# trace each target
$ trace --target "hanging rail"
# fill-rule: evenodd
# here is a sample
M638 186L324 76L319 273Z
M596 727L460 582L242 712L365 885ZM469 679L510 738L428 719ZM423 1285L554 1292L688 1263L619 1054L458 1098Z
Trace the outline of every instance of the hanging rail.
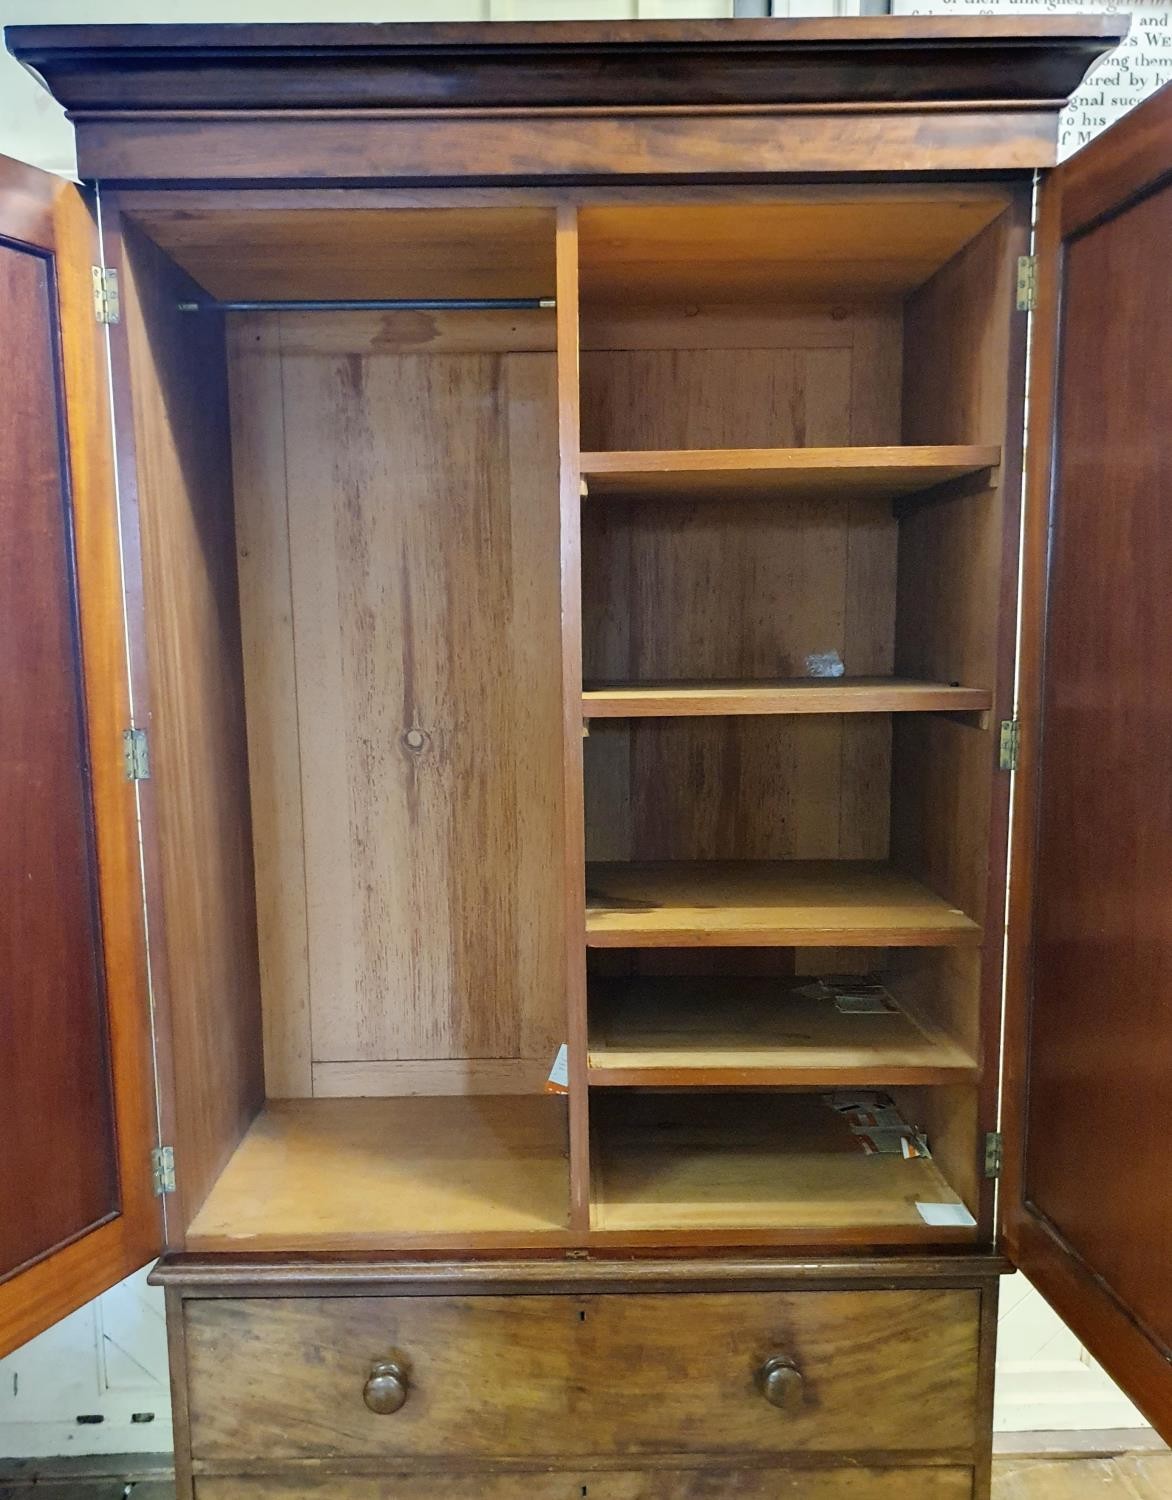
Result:
M367 310L388 311L512 311L551 309L557 305L554 298L434 298L430 299L347 299L269 300L206 300L179 302L178 310L187 313L206 311L224 312L327 311Z

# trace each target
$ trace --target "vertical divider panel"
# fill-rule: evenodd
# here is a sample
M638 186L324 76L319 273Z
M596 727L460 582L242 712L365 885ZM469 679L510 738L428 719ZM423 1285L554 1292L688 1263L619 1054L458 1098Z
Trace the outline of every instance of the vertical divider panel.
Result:
M228 329L229 376L236 532L256 888L265 1083L268 1098L309 1098L313 1093L308 931L301 756L294 635L281 329L283 314L234 315Z
M561 622L564 736L563 749L565 828L564 859L567 1048L568 1056L571 1227L578 1229L590 1228L590 1176L585 924L585 854L582 731L581 520L579 362L579 281L577 209L565 202L558 207L556 233L557 378L559 459Z

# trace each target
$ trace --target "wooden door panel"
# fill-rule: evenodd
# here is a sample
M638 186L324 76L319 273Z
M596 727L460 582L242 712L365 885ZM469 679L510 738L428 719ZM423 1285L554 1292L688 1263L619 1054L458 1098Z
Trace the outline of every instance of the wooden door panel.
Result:
M1165 90L1057 172L1046 188L1040 237L1045 322L1038 334L1034 416L1046 424L1031 483L1022 695L1024 758L1018 783L1008 1106L1016 1147L1006 1206L1006 1240L1021 1265L1167 1436L1172 1427L1172 1179L1165 1131L1172 1114L1172 902L1169 898L1172 803L1172 316L1166 261L1172 240L1172 90ZM1153 158L1152 140L1163 141L1162 165Z
M1172 246L1172 191L1169 185L1071 242L1065 256L1064 371L1059 400L1058 507L1053 535L1043 725L1034 969L1033 1050L1027 1120L1026 1192L1030 1201L1101 1274L1166 1347L1172 1348L1172 1255L1152 1256L1154 1246L1172 1247L1172 1180L1166 1128L1172 1117L1172 908L1168 886L1172 837L1172 456L1172 308L1165 257ZM1101 309L1101 290L1124 286L1152 360L1144 357L1133 322Z
M51 259L30 246L0 242L0 296L8 332L22 356L8 373L6 398L0 405L0 725L0 823L6 834L0 845L0 957L4 994L0 1010L0 1093L6 1107L5 1146L0 1158L0 1199L22 1210L0 1213L0 1277L92 1228L117 1210L117 1183L91 804L89 792L66 478L57 399L56 320Z
M159 1243L159 1214L150 1183L153 1095L141 935L133 788L122 773L121 732L128 720L114 491L102 352L90 295L90 266L97 258L90 215L76 188L58 179L0 159L0 294L8 354L0 413L0 932L0 1097L4 1103L4 1148L0 1155L0 1354L14 1347L146 1260Z

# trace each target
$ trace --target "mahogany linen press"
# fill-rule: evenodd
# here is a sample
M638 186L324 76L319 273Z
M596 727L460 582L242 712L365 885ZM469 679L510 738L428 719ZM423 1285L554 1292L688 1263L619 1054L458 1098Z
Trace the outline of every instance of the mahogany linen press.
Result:
M8 355L0 414L0 811L5 1130L0 1349L10 1349L155 1255L167 1298L181 1500L763 1499L980 1500L988 1494L997 1277L1020 1265L1165 1435L1172 1435L1172 1054L1170 446L1172 93L1159 94L1058 168L1057 111L1125 23L1067 16L628 24L9 27L7 45L70 112L83 187L9 161L0 170L0 269Z

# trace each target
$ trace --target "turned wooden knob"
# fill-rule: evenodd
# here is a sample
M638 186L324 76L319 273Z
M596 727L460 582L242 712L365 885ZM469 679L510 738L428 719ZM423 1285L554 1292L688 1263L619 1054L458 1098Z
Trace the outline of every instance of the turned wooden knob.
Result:
M793 1412L799 1411L804 1402L804 1378L794 1361L787 1356L775 1355L766 1360L758 1373L758 1384L765 1399L771 1404L784 1411Z
M375 1414L391 1414L398 1411L406 1402L408 1394L408 1377L403 1365L392 1359L374 1361L363 1389L363 1399L368 1409Z

